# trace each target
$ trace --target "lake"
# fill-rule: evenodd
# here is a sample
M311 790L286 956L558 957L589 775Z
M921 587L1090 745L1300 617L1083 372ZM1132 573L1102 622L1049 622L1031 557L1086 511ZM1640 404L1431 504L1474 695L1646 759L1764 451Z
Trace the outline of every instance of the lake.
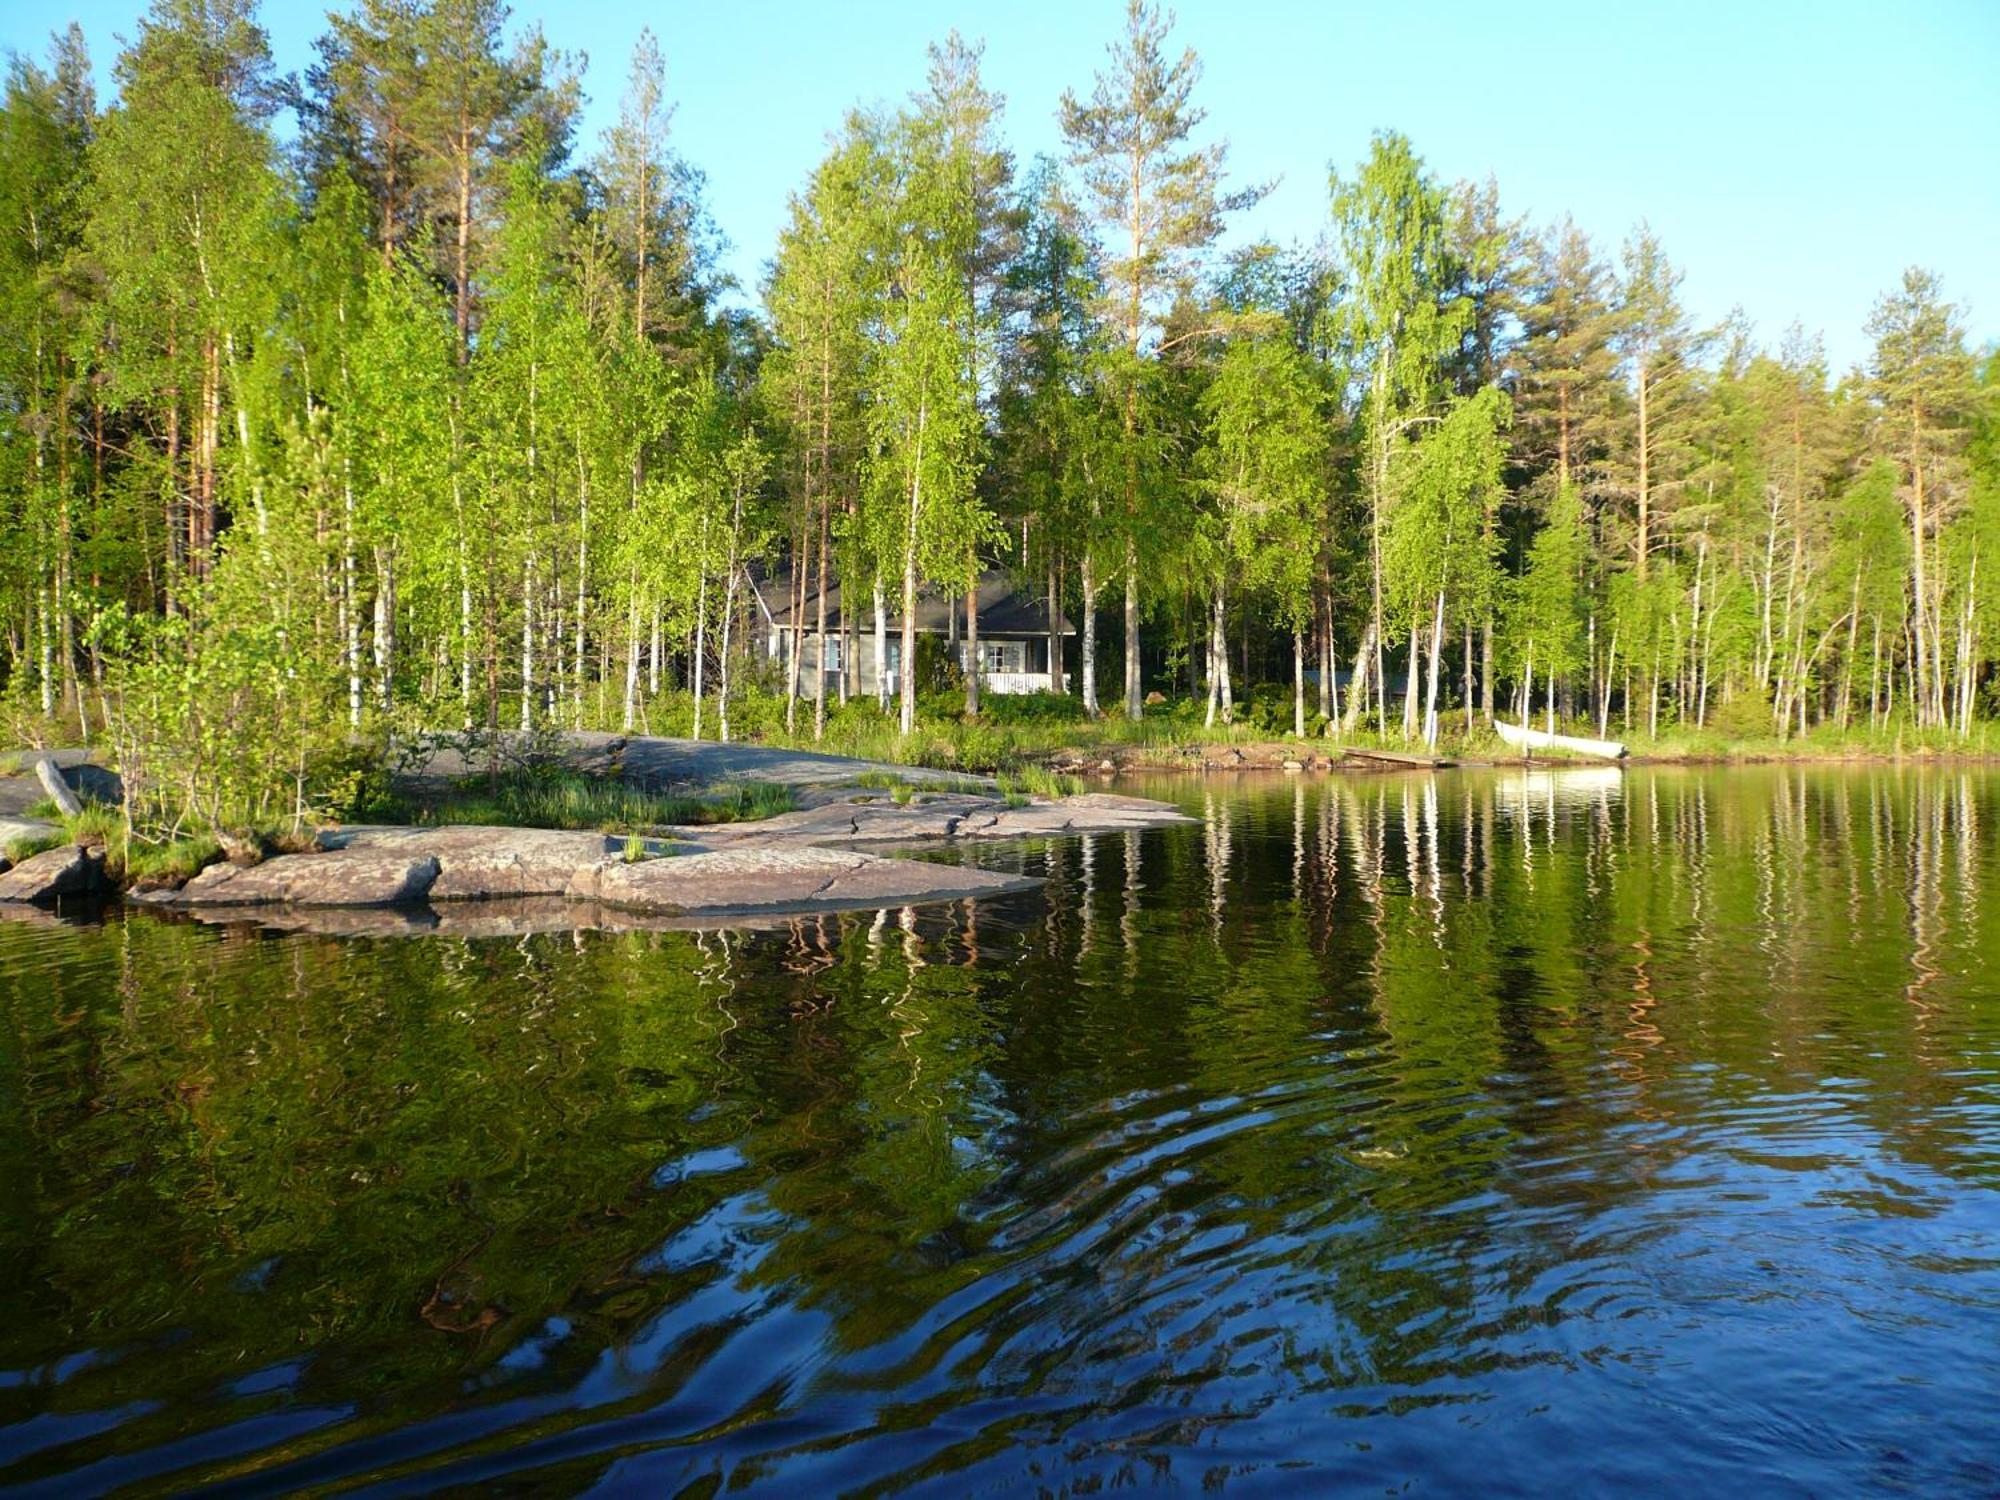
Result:
M0 1485L32 1493L336 1490L959 1495L1155 1487L1245 1493L1539 1493L1619 1487L1757 1494L1993 1493L2000 1473L2000 773L1879 766L1134 780L1120 788L1178 800L1202 826L981 849L964 858L1048 877L1043 891L970 905L819 916L760 929L486 939L324 937L122 914L79 924L18 912L0 925Z

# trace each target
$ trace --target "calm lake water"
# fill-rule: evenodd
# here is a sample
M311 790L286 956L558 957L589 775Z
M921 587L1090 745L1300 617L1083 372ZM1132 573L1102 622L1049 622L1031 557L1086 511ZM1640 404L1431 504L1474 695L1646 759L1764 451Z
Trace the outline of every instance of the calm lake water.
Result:
M908 1493L947 1496L1153 1486L1246 1493L1556 1493L1620 1486L1730 1494L2000 1491L2000 774L1872 767L1134 783L1202 815L1202 827L978 850L979 862L1047 875L1046 891L976 905L819 917L770 930L481 940L324 938L117 915L97 926L0 920L0 1486L67 1495L113 1490Z

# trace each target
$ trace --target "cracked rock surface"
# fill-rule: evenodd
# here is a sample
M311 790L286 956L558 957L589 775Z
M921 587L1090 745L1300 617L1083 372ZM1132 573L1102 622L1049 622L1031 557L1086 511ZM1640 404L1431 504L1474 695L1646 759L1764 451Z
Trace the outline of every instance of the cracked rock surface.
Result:
M875 908L1003 894L1039 886L1037 878L875 852L1018 837L1126 831L1193 821L1165 804L1104 793L1011 805L971 778L958 778L947 791L912 781L902 800L855 784L862 763L789 751L747 755L747 747L706 747L714 771L813 772L808 806L759 822L676 828L643 843L643 858L627 859L627 840L596 833L466 825L437 827L355 826L324 831L317 852L279 855L252 866L212 865L178 891L143 892L132 899L228 921L238 908L256 909L259 922L325 931L503 933L763 917L844 908ZM575 747L584 768L646 780L649 758L682 754L679 742L604 737Z

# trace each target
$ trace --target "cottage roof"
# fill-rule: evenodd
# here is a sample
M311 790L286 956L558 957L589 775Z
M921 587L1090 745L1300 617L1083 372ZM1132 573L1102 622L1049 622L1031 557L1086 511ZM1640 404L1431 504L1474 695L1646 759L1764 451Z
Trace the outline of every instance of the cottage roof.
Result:
M982 638L1046 636L1050 628L1048 609L1043 601L1017 590L1009 572L993 568L982 573L979 584L979 631ZM793 578L788 567L752 570L751 581L765 619L775 628L791 629ZM948 632L948 615L963 609L963 596L948 597L932 588L919 594L914 627L920 632L942 634ZM829 631L841 627L842 590L837 582L827 588L826 618ZM817 627L818 589L808 586L802 611L802 627L809 631ZM873 600L865 595L857 601L855 627L865 632L873 629ZM887 618L892 633L901 631L900 597L891 596ZM1055 626L1061 635L1074 635L1074 627L1058 609Z

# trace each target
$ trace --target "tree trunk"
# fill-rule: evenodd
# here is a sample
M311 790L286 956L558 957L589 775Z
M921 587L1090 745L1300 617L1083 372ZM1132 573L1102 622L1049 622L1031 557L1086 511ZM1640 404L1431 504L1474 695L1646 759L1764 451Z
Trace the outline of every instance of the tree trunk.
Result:
M1642 583L1647 578L1650 550L1650 458L1649 399L1651 390L1649 372L1642 362L1636 373L1638 431L1637 526L1635 569L1638 578Z
M373 656L377 679L379 707L386 712L392 702L394 685L396 579L393 549L378 547L375 551L377 583L374 602Z
M1413 614L1408 650L1407 673L1404 699L1403 736L1406 741L1416 739L1418 726L1418 694L1422 673L1422 640L1424 633L1422 614Z
M707 580L705 567L698 581L698 603L691 675L693 698L692 738L698 740L702 739L702 724L705 689L706 623ZM704 526L703 550L704 560L706 556L706 522ZM793 624L796 628L797 617L794 613Z
M635 726L636 721L641 645L641 610L635 562L628 585L627 653L621 720L622 731L629 734Z
M1051 549L1047 576L1048 592L1048 682L1050 691L1060 694L1067 691L1064 677L1062 636L1060 629L1060 560Z
M1428 747L1435 748L1439 737L1438 694L1441 675L1441 665L1444 623L1445 595L1441 589L1437 596L1432 633L1424 727L1424 740Z
M795 552L797 562L793 572L788 640L790 655L786 665L786 732L796 733L796 711L800 685L806 593L811 573L811 546L812 536L810 502L808 501L798 529L799 544Z
M1222 723L1229 724L1236 722L1236 699L1230 683L1230 634L1228 600L1222 581L1219 577L1216 581L1216 696L1222 700Z
M340 616L347 666L350 728L359 728L363 698L355 523L356 508L351 477L343 484L344 508Z
M1912 620L1914 633L1912 651L1912 694L1916 707L1916 721L1920 727L1926 722L1930 702L1928 655L1926 645L1928 594L1925 542L1926 522L1921 440L1921 404L1912 404L1910 457L1912 477L1911 524L1913 568Z
M573 726L582 729L582 702L585 677L587 586L588 582L589 492L586 472L579 449L578 460L578 498L579 508L574 607L571 685Z
M1337 679L1337 655L1329 629L1326 649L1323 681L1331 686L1328 698L1326 734L1333 735L1341 720L1341 702Z
M980 712L980 679L981 665L979 647L978 571L975 565L965 597L965 671L965 713L968 718L977 718Z
M1474 632L1469 620L1464 627L1464 687L1463 702L1466 734L1470 737L1475 727L1474 674Z
M1211 595L1206 634L1206 650L1207 680L1205 693L1204 728L1213 728L1217 714L1222 685L1226 672L1221 618L1222 612L1221 587L1219 582Z
M911 470L911 482L905 539L903 578L901 663L899 672L900 702L899 725L901 734L908 736L914 729L917 583L917 549L922 498L921 479L928 404L920 399L915 455Z
M1128 534L1126 549L1126 567L1124 613L1124 684L1125 712L1128 720L1137 721L1142 718L1144 709L1143 701L1139 627L1140 623L1136 538Z
M1354 733L1368 701L1370 692L1369 678L1371 671L1379 672L1380 654L1376 637L1376 624L1372 619L1365 628L1354 658L1353 678L1350 683L1344 728L1344 733L1350 736Z
M739 496L736 506L737 519L732 528L729 562L722 615L722 631L718 667L718 722L719 742L727 744L731 739L729 708L731 677L730 649L732 625L735 609L738 563L737 556L740 528L741 500Z
M455 278L455 323L458 340L458 361L462 367L470 363L470 297L469 250L472 198L473 149L471 122L466 112L461 109L457 146L457 216L454 270Z
M1608 723L1612 683L1616 672L1616 655L1619 637L1618 629L1614 626L1605 660L1604 690L1599 706L1598 716L1599 738L1608 738Z
M1294 659L1294 673L1293 732L1296 737L1303 739L1306 733L1305 722L1305 665L1306 643L1305 631L1301 628L1293 631Z
M889 708L890 680L887 653L886 601L878 568L873 581L874 641L877 682L876 688L878 705L885 714Z
M648 696L655 697L660 692L663 650L662 610L656 599L652 604L650 638L647 666Z
M532 729L534 672L535 555L531 550L524 563L523 614L521 668L521 693L520 728L524 733Z
M1081 697L1086 714L1093 718L1099 716L1096 674L1096 629L1097 615L1095 604L1097 593L1092 555L1087 549L1080 565L1083 618L1079 665Z
M826 718L826 678L827 604L829 580L828 558L830 551L830 506L823 499L820 508L818 587L815 614L816 639L814 695L814 738L816 742L823 738Z

